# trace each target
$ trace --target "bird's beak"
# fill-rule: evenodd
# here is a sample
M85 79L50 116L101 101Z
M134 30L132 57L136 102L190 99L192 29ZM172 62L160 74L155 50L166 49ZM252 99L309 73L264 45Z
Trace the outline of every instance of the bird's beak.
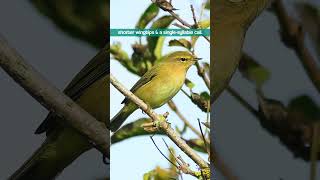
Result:
M197 57L193 59L196 61L202 60L202 58L199 58Z

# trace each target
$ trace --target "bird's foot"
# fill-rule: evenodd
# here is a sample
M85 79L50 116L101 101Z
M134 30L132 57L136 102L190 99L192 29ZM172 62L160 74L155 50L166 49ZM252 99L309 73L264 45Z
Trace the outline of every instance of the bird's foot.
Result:
M169 122L168 124L167 118L169 114L167 111L166 113L162 115L158 115L158 120L155 120L151 122L144 123L140 126L146 131L152 133L152 132L156 132L162 129L163 128L167 128L170 124Z

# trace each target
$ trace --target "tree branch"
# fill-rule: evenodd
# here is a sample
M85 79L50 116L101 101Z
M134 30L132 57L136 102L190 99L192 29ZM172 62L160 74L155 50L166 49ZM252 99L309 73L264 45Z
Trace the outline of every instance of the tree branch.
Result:
M289 16L286 10L282 1L280 0L274 0L273 5L274 11L281 27L281 36L283 41L287 46L295 51L306 71L309 77L314 85L320 94L320 69L317 64L314 58L308 49L305 44L305 33L303 30L302 25L297 22L292 18Z
M175 132L170 126L168 122L165 120L163 120L163 115L162 117L157 114L151 109L149 108L147 104L146 104L131 92L124 87L121 83L117 81L115 77L111 74L110 75L110 81L112 85L133 102L139 106L146 114L152 118L153 122L159 124L160 129L165 132L168 137L186 154L198 165L203 169L209 167L209 164L205 161L188 146L185 141L181 139L180 135Z
M44 106L50 111L54 112L69 124L78 131L86 137L87 137L89 141L93 143L94 145L104 156L109 157L109 134L106 128L105 124L98 121L87 112L74 102L69 97L64 94L58 89L51 84L38 72L19 55L17 51L10 47L0 34L0 66L21 86L32 96L40 103Z

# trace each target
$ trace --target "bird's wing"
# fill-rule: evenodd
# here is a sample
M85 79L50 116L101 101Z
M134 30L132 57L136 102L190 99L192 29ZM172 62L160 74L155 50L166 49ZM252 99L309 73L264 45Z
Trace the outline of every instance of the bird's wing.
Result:
M106 76L105 75L110 73L109 66L110 64L108 60L107 61L108 52L107 48L105 48L97 54L84 68L80 71L64 90L64 93L70 97L74 100L79 98L85 89L102 77Z
M155 70L159 67L157 65L155 66L150 70L145 73L135 84L130 90L133 94L137 89L138 89L149 82L155 77L157 76L157 70ZM128 101L128 99L126 98L121 102L123 103L127 103Z
M107 58L108 56L108 49L109 48L105 47L78 73L66 88L65 87L64 93L72 99L75 100L79 98L81 96L85 89L101 78L105 76L110 73L109 66L110 64ZM35 134L39 134L45 132L54 127L55 127L56 122L55 118L56 116L52 111L40 125L35 132Z

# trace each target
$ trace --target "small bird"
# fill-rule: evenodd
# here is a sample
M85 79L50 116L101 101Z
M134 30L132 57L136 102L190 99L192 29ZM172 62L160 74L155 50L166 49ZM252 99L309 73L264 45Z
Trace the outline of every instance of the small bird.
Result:
M167 55L162 58L159 63L155 65L140 78L137 82L131 89L134 94L142 100L151 108L156 108L160 107L166 103L176 95L181 88L184 83L188 69L193 65L196 61L202 59L197 57L186 51L177 51ZM119 111L111 121L109 129L113 132L117 131L130 114L131 115L139 107L131 101L126 98L122 103L125 103L124 107Z
M169 2L165 0L152 0L152 2L157 4L162 10L166 11L170 11L179 10L175 8L174 8L171 3L171 1Z

